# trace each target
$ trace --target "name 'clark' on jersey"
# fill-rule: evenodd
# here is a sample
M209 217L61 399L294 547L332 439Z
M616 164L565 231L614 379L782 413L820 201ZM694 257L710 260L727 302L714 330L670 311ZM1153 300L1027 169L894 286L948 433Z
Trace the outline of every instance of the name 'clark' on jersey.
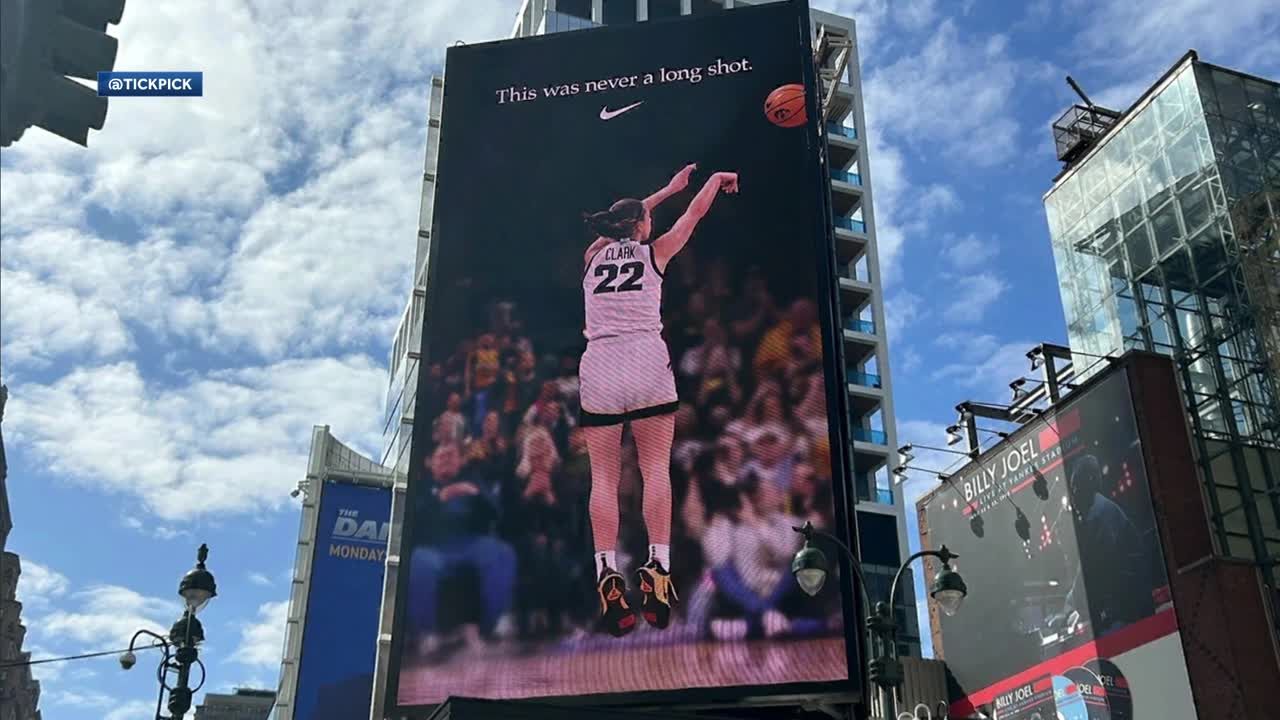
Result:
M663 274L658 271L652 247L627 239L613 241L598 250L588 261L584 270L583 287L585 306L585 337L589 340L638 333L662 333L661 306Z

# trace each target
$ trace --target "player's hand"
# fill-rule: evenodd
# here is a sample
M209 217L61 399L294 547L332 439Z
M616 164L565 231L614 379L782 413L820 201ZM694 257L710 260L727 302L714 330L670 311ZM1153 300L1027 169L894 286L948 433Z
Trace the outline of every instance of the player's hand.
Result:
M688 185L690 176L697 168L696 162L687 165L674 175L669 184L669 188L674 192L679 192L684 190Z
M717 172L716 177L719 182L721 190L727 194L736 194L738 191L738 174L735 172Z

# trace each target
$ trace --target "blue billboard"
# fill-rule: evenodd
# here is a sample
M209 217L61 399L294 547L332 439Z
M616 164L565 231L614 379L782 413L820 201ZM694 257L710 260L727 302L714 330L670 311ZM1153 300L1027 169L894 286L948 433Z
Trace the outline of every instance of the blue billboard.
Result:
M294 720L347 720L368 715L372 689L380 606L390 524L391 489L326 481L321 493L296 692Z

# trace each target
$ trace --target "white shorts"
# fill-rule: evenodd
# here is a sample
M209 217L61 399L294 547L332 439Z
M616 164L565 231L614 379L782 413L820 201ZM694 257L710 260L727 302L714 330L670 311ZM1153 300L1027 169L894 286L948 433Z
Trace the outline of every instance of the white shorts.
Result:
M601 426L674 412L678 405L678 397L667 346L659 333L638 333L590 340L579 364L581 426Z

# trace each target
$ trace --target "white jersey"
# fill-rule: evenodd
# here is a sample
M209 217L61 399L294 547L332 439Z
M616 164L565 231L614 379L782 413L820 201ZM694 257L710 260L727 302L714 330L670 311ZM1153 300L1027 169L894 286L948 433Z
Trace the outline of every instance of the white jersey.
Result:
M663 274L657 268L652 245L641 244L629 239L613 241L599 249L588 260L584 271L583 286L585 309L585 337L589 340L638 333L658 333L662 332L661 307Z

